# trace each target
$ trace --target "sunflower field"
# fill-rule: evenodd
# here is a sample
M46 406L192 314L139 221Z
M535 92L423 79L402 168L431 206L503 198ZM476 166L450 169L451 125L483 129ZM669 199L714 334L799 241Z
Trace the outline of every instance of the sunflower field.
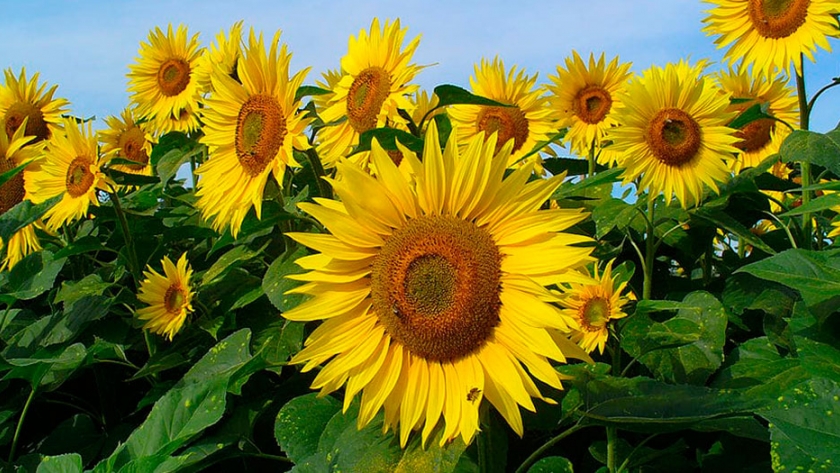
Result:
M709 0L702 30L726 53L722 63L684 58L636 72L610 52L570 51L544 81L500 57L479 59L467 86L445 84L423 91L415 80L427 66L413 59L421 38L398 20L373 20L350 39L342 61L329 71L292 70L282 34L234 23L206 46L184 25L159 26L140 39L137 57L127 59L129 104L103 120L78 118L56 87L34 70L5 68L0 95L0 472L294 471L299 472L840 472L840 171L840 127L824 134L808 130L812 109L840 80L817 85L806 68L840 36L840 0Z

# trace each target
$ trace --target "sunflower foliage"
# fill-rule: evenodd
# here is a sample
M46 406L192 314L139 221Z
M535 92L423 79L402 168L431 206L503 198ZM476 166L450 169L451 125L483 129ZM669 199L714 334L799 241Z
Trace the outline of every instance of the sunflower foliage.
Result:
M807 70L802 63L837 34L838 1L745 2L712 0L704 28L726 51L726 64L679 59L641 71L603 53L570 54L541 84L535 74L497 58L478 59L469 84L420 89L413 54L421 44L398 20L373 23L351 38L345 57L331 71L290 70L291 54L279 32L265 35L238 22L205 46L184 26L153 29L128 70L129 103L103 121L74 119L71 104L37 74L6 70L0 93L0 470L21 472L334 471L542 472L547 471L836 471L840 464L840 249L836 243L840 230L840 128L824 133L809 130L809 114L817 98L840 82L803 97Z

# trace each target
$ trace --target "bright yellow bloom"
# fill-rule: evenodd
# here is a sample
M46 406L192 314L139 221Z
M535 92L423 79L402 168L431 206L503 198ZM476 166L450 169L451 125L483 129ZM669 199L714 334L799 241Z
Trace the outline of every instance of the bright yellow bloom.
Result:
M543 96L543 91L536 86L537 75L526 76L524 70L517 71L517 66L512 66L508 72L500 58L496 58L491 62L484 59L475 66L475 77L470 77L471 90L475 94L505 104L514 106L454 105L448 108L454 130L462 143L479 133L488 138L495 132L498 136L496 149L497 153L507 141L512 140L513 146L508 165L512 166L533 149L538 142L547 140L557 132L556 114L549 106L548 98ZM540 156L536 154L529 161L538 164L538 171L542 173Z
M563 288L564 294L560 302L564 308L562 311L567 317L576 318L580 328L572 331L571 339L577 343L589 354L597 348L602 355L609 335L609 321L624 318L627 314L622 311L622 307L629 300L621 295L626 285L627 281L617 281L612 272L613 260L608 263L603 272L599 276L598 265L594 265L594 274L589 282L572 282Z
M96 136L92 131L90 121L86 124L78 124L72 119L62 119L63 132L56 133L49 139L39 170L28 173L25 185L27 196L33 203L37 204L59 195L64 196L59 202L45 213L44 218L48 229L53 231L86 215L91 204L98 206L97 189L106 189L106 178L100 170L100 158L98 153Z
M715 77L723 93L738 101L730 105L729 110L740 113L756 104L766 105L766 110L768 114L794 127L798 126L799 119L798 100L794 92L788 85L788 81L783 76L777 76L771 79L759 72L749 73L742 65L736 70L720 71ZM749 167L754 167L767 157L778 152L782 142L791 130L785 125L768 117L748 123L735 134L741 140L734 145L741 150L737 160L733 161L733 169L737 172Z
M47 84L38 84L39 74L35 73L28 82L25 69L21 69L20 76L16 79L10 68L4 71L6 85L0 85L0 117L5 123L4 130L9 140L26 119L26 129L25 136L35 136L34 143L44 141L60 130L61 115L67 113L68 101L62 98L53 99L57 84L45 91Z
M271 173L281 187L286 166L299 166L293 156L293 148L304 149L309 146L305 132L310 120L295 112L301 106L294 96L308 72L308 68L289 78L289 64L291 57L284 43L278 49L280 32L275 35L267 55L262 35L257 38L251 29L248 45L237 66L240 83L218 68L211 75L215 92L206 102L206 108L202 112L205 136L200 140L209 146L209 158L198 170L197 204L204 218L213 218L212 226L220 232L229 225L234 238L238 234L243 220L250 209L255 208L257 217L261 217L261 208L264 189Z
M544 399L533 379L560 390L561 377L548 360L564 362L567 356L586 357L585 353L564 336L577 323L551 304L559 299L543 286L565 282L567 274L589 261L591 239L563 231L587 216L578 209L539 210L563 181L563 176L530 181L533 165L524 166L504 177L513 143L505 144L496 156L496 139L477 135L464 147L459 147L454 133L441 153L436 125L432 121L427 132L422 162L410 152L405 157L413 171L409 178L396 167L386 152L375 142L370 154L378 173L373 177L345 159L338 162L339 177L330 181L339 200L317 199L317 204L303 203L298 206L325 225L330 234L290 233L291 238L319 252L296 261L309 272L289 277L307 282L289 292L313 296L283 316L294 321L325 320L306 340L304 349L291 360L307 371L324 364L311 386L325 395L346 385L344 409L361 392L359 427L366 426L381 408L385 413L385 430L396 430L404 447L412 430L421 430L424 444L437 424L443 423L442 444L459 436L468 444L479 429L479 405L486 398L520 436L524 432L519 406L534 412L533 398Z
M341 59L341 77L332 90L321 116L324 122L332 125L321 129L318 135L318 153L325 166L333 166L340 157L345 157L359 141L360 134L371 129L391 124L404 124L405 120L398 113L399 108L411 113L414 108L406 96L416 91L419 86L410 84L421 67L410 62L419 42L419 37L414 38L406 47L402 47L408 28L401 28L399 19L393 22L386 21L384 28L380 28L379 20L374 18L369 33L362 29L357 38L351 37L349 41L348 54ZM368 154L360 154L355 159Z
M126 173L152 175L152 167L149 161L153 145L156 141L150 134L147 123L138 123L133 109L129 107L123 110L120 117L112 116L104 118L108 129L99 131L99 140L102 144L101 151L105 157L124 159L138 164L112 164L112 168Z
M196 80L201 92L213 92L211 77L214 68L219 68L224 73L237 80L237 63L241 56L242 42L242 33L243 21L240 20L232 25L227 37L224 30L219 33L216 37L216 43L210 45L209 49L200 57L196 72Z
M176 265L165 255L162 261L164 276L157 272L149 265L144 273L145 278L141 283L137 299L149 306L135 310L139 319L145 321L143 328L166 337L170 340L180 331L189 312L193 310L191 304L193 293L190 287L190 280L192 272L187 260L187 252L181 255Z
M775 67L790 74L790 63L794 63L796 72L801 75L800 53L814 62L814 53L818 47L831 51L827 37L838 37L838 23L834 15L840 12L840 0L704 0L716 6L707 12L709 16L702 21L707 24L702 31L710 35L720 35L715 41L719 49L731 45L725 55L731 65L742 59L744 67L752 65L766 76L773 76Z
M651 200L662 192L668 202L675 196L685 208L702 200L704 183L717 193L717 183L728 180L730 163L738 149L733 146L738 140L733 129L726 127L736 113L727 110L729 105L728 97L714 88L709 80L698 76L699 68L670 63L664 69L654 66L632 80L620 98L622 106L616 110L616 119L623 125L609 131L608 136L616 150L624 153L624 184L641 177L639 191L648 190Z
M199 48L197 33L189 40L186 26L179 25L175 33L170 24L165 34L158 26L149 35L149 43L142 42L136 64L130 65L128 90L131 94L131 102L137 105L137 115L154 121L153 126L162 133L169 131L192 131L198 127L198 120L184 120L188 116L193 116L198 107L200 89L197 83L196 70L204 48Z
M36 160L43 152L42 144L31 144L36 136L24 136L26 127L19 126L10 138L4 132L0 132L0 175L25 163L30 163L25 170L0 186L0 215L4 214L16 205L23 201L25 197L25 182L28 172L37 168ZM26 256L42 249L35 233L35 223L21 229L11 236L7 246L0 238L0 251L5 247L6 253L0 266L0 271L10 269ZM0 129L5 129L5 121L0 117Z
M549 97L552 107L558 112L560 119L558 127L570 127L564 139L569 142L571 151L579 156L588 156L593 145L598 153L597 162L607 165L615 165L622 155L602 146L602 141L608 129L619 125L611 112L619 106L618 98L631 74L629 70L631 63L620 64L617 56L606 65L603 52L597 61L591 53L587 65L575 50L572 55L564 60L567 67L557 66L557 76L548 76L552 83L546 87L553 95Z

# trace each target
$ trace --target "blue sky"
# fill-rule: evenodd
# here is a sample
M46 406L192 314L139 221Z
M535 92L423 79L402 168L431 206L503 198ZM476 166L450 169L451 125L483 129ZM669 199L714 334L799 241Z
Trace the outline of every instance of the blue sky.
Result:
M270 37L278 28L293 54L292 70L312 66L306 82L312 85L324 70L337 67L346 50L348 37L369 26L372 18L400 18L410 37L423 36L414 59L417 64L437 64L420 72L416 82L430 91L437 84L450 83L467 87L474 64L484 57L500 56L507 65L516 64L531 74L539 72L539 82L545 82L573 49L584 55L603 52L632 63L635 71L687 57L720 61L723 54L701 30L708 5L697 0L662 0L518 1L434 0L407 2L387 1L214 0L196 1L39 1L17 2L3 0L3 18L0 22L0 67L41 73L41 79L59 85L58 95L70 99L75 115L101 117L118 113L127 104L126 75L150 29L183 22L207 46L218 32L240 19ZM806 62L806 75L811 93L840 73L840 53L819 52L816 65ZM827 93L814 111L812 130L828 131L837 124L840 106L840 90ZM840 49L839 41L831 40L833 48Z

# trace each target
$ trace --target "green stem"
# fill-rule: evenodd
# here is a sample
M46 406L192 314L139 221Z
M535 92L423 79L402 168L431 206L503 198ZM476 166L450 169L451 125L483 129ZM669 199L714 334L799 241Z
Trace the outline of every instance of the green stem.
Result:
M135 285L139 285L140 278L139 263L133 242L133 239L129 230L125 213L121 205L120 199L116 190L112 187L109 195L116 211L128 253L128 259L129 269L133 277L134 277Z
M655 252L656 251L655 244L654 211L655 213L654 199L649 197L646 219L647 226L646 239L645 259L643 267L644 272L643 291L643 299L648 301L651 297L652 291L652 280Z
M316 177L320 197L332 199L332 191L330 185L324 180L325 172L317 152L312 147L304 151Z
M490 437L493 428L491 420L492 416L488 409L483 409L481 413L481 418L482 430L477 437L478 461L479 469L480 473L485 473L493 471L492 458L492 443Z
M21 429L29 408L34 397L36 392L36 388L31 388L30 393L25 403L17 424L10 449L9 457L8 462L12 463L15 457L16 450L19 439Z
M596 165L595 154L595 139L591 144L588 156L588 168L587 177L591 177L595 172Z
M800 130L809 130L810 110L810 105L808 101L802 69L804 65L802 54L800 54L799 63L799 71L796 72L796 79L797 93L800 111ZM808 189L811 184L811 166L810 162L802 161L800 165L802 192L801 200L803 205L807 205L811 199L811 191ZM803 248L810 249L812 242L811 217L810 212L804 212L802 216L803 240Z
M616 456L616 449L618 436L617 435L617 429L614 427L606 427L607 437L607 468L610 473L616 473L616 465L617 461Z
M546 451L565 438L577 431L588 426L576 424L552 438L535 451L517 468L516 473L525 473L532 464L543 455Z

